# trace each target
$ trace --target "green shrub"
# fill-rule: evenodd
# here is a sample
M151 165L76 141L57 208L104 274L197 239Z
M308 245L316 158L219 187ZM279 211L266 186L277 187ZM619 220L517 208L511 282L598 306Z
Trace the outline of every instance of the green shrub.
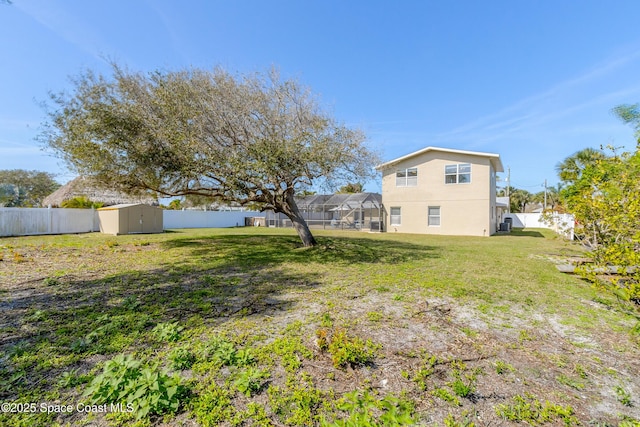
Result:
M181 332L185 329L177 324L179 322L174 322L172 323L159 323L153 328L152 333L155 338L159 341L164 342L174 342L179 340L181 336Z
M48 277L43 280L43 284L47 286L56 286L60 285L60 283L58 279L54 277Z
M456 406L461 406L461 402L460 401L456 395L451 393L450 391L444 388L437 388L431 392L432 395L452 404Z
M625 406L630 406L632 405L631 394L627 391L621 386L617 386L614 388L618 401L621 403Z
M169 358L171 362L171 368L175 370L181 370L190 369L195 362L196 358L194 354L186 347L180 347L175 349L170 353Z
M577 418L573 415L574 411L570 405L565 407L551 403L547 401L543 404L537 400L534 396L528 394L524 397L519 395L514 396L512 404L500 404L495 407L496 414L506 420L518 422L526 422L533 425L554 422L556 419L562 421L566 426L577 425L578 423Z
M503 361L497 360L494 364L495 370L497 374L503 374L507 372L514 372L515 368L511 365L510 364Z
M199 392L197 396L191 401L189 407L190 411L196 418L198 424L204 427L215 427L233 418L236 412L232 404L232 392L213 383L205 389Z
M330 314L326 312L322 314L321 319L321 326L329 328L333 326L333 320L330 315Z
M267 391L270 406L282 424L286 425L311 426L315 425L316 414L326 398L331 401L333 400L333 393L320 390L314 386L309 374L303 372L299 375L288 375L285 387L281 387L270 385Z
M259 391L263 386L266 379L270 378L269 372L265 370L252 367L248 367L248 368L240 372L237 377L234 384L239 391L249 397Z
M94 202L84 196L79 196L74 198L66 200L61 203L61 208L89 209L97 209L102 207L105 205L101 202Z
M221 338L216 337L215 339L210 342L209 348L211 359L216 363L222 366L230 366L235 365L236 357L236 349L234 344Z
M72 370L63 373L58 381L58 386L62 388L71 388L76 386L82 384L89 382L90 378L88 375L79 375L77 370Z
M454 380L448 383L448 384L457 396L465 398L472 396L476 391L477 377L482 371L480 367L473 370L468 370L464 362L455 359L452 363L453 370L452 373Z
M561 374L555 378L560 383L575 389L578 390L582 390L585 388L585 384L582 382L574 378L572 378L564 374Z
M219 366L236 366L240 367L250 365L255 363L255 357L250 349L237 349L233 343L222 337L216 335L207 345L205 351L205 358L212 361Z
M332 358L333 365L337 368L343 368L348 365L352 366L365 365L372 363L380 346L375 344L370 340L365 341L358 337L350 337L343 328L336 328L330 333L323 329L317 331L317 343L322 350L327 350Z
M302 365L302 359L311 359L314 353L305 346L300 336L293 332L289 332L286 336L280 337L256 350L257 357L261 363L271 366L277 361L274 357L274 355L278 356L281 364L287 373L295 373Z
M423 357L423 362L420 367L416 371L414 375L411 379L415 382L422 391L427 391L427 380L435 371L435 367L438 363L438 359L434 356L430 356L426 353Z
M469 420L467 412L463 413L463 417L462 421L457 421L455 417L454 416L450 414L443 420L444 422L444 426L447 427L475 427L475 423Z
M338 404L338 407L341 411L346 412L345 416L330 422L323 418L320 423L324 427L334 427L360 426L364 427L385 426L403 426L416 424L416 420L413 418L414 406L413 402L392 395L388 395L380 399L366 391L363 392L355 391L345 394Z
M372 312L367 312L367 319L372 322L379 322L383 319L384 315L381 313L377 311L370 311Z
M170 377L165 373L159 371L157 366L143 366L141 362L129 355L125 356L121 354L106 362L102 373L94 378L85 391L83 396L89 396L89 404L115 404L125 402L132 405L134 415L138 419L151 415L160 415L168 413L176 413L188 394L188 389L182 384L182 380L177 376Z

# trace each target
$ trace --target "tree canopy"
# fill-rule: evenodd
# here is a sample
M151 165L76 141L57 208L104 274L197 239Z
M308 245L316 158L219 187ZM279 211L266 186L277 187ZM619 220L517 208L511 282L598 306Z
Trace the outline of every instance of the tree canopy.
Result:
M339 194L350 194L361 193L365 190L362 183L347 183L339 188L337 192Z
M613 147L609 147L610 154L602 153L589 161L561 192L565 206L576 218L576 234L586 246L591 247L591 253L597 265L606 266L616 266L618 275L626 276L622 281L609 283L599 282L609 287L620 297L640 305L640 181L640 144L635 151L621 152ZM640 116L637 105L615 107L614 112L626 123L630 123L640 130ZM587 276L595 280L595 273L587 272Z
M34 170L30 171L18 169L12 170L0 170L0 206L11 207L39 207L44 198L61 186L54 179L54 175L50 173Z
M62 208L87 209L92 209L92 208L96 209L100 208L104 206L104 204L100 202L93 202L88 198L84 196L79 196L68 200L63 201L61 205Z
M340 124L321 108L309 89L294 80L282 80L277 72L236 76L220 68L212 70L189 69L177 71L133 72L113 63L112 75L105 76L87 70L74 78L72 93L51 94L52 105L42 138L45 144L66 161L76 172L125 191L149 191L168 196L203 196L244 204L259 204L263 210L273 210L289 217L306 247L316 242L294 202L296 189L324 183L334 184L369 177L377 159L365 145L363 133Z
M612 111L617 117L625 123L632 125L635 129L636 133L635 133L637 145L640 149L640 104L623 104L615 107Z
M529 191L512 187L511 186L509 194L510 212L517 213L521 213L525 212L527 206L532 200L532 195ZM506 190L500 193L506 197Z
M589 166L595 164L597 161L606 157L604 153L600 150L589 148L585 148L571 155L558 164L556 166L556 170L560 179L566 183L572 183L578 180L581 176L583 170Z

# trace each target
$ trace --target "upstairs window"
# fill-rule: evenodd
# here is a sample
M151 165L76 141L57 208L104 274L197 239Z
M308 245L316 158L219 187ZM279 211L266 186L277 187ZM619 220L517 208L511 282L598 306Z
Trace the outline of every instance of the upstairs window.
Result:
M445 184L452 184L471 183L471 164L465 163L461 164L447 165L445 167Z
M396 186L399 187L417 186L417 168L409 168L405 169L396 171Z

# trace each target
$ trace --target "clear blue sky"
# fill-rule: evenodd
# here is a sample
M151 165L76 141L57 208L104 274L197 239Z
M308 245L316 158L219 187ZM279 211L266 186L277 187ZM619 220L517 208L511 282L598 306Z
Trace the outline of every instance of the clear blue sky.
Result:
M109 0L14 0L12 5L0 4L0 169L24 168L55 172L62 183L73 177L58 160L42 152L35 138L45 115L40 103L47 100L47 93L71 87L68 78L87 68L109 73L106 57L136 70L223 67L234 72L245 73L277 66L285 77L295 77L319 95L322 103L342 122L365 130L370 144L388 160L428 146L499 153L505 166L510 166L512 185L533 192L541 191L544 180L556 184L555 164L580 149L610 144L635 148L633 130L611 115L611 108L619 104L640 102L640 1L542 0L535 1L491 0L446 1L246 0ZM367 183L366 190L379 191L378 183Z

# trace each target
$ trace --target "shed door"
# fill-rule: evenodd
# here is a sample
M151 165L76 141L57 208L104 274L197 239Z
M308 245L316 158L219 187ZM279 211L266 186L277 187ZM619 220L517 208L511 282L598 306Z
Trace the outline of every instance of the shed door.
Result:
M129 218L129 222L128 233L143 233L143 215L141 209L130 209L128 217Z

